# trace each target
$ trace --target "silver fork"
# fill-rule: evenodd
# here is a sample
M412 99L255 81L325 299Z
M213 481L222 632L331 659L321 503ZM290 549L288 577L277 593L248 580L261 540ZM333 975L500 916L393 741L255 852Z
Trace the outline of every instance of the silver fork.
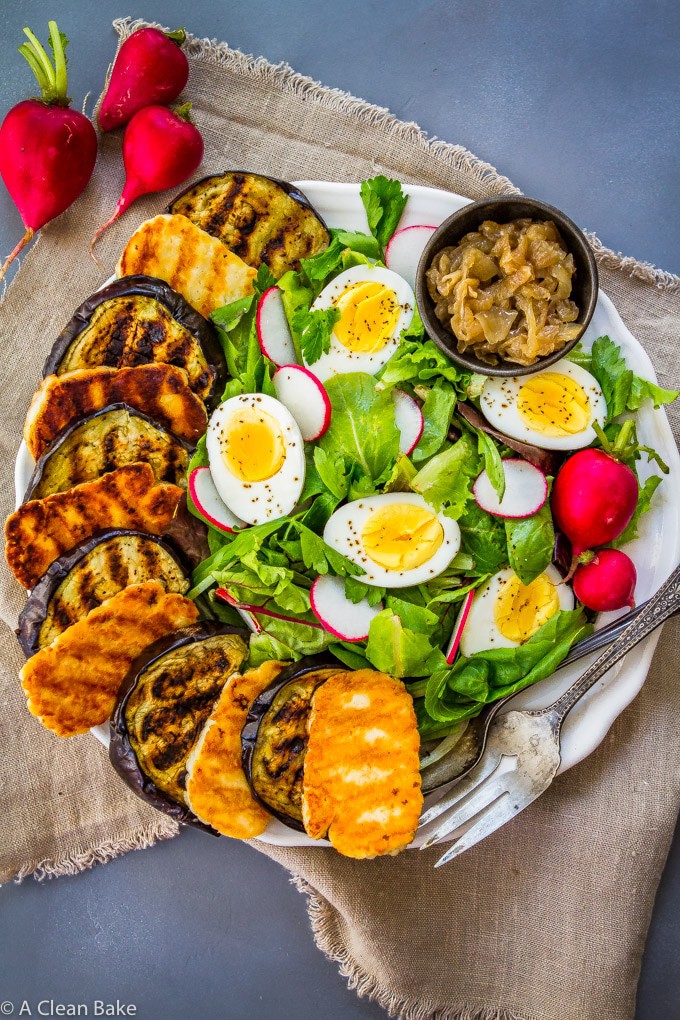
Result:
M435 831L427 836L422 849L436 844L467 823L472 823L435 864L437 868L464 852L507 822L531 803L549 787L560 765L560 733L566 716L585 693L630 650L680 609L680 567L676 567L669 578L614 640L586 670L577 681L551 705L539 710L512 711L494 718L490 725L485 753L470 774L422 814L419 827L423 828L445 815Z

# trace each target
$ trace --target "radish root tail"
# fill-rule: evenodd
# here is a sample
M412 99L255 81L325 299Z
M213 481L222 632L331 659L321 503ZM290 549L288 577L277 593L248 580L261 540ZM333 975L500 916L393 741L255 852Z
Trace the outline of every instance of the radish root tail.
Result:
M35 235L35 231L31 228L27 228L25 233L5 261L0 270L0 282L2 281L9 267L25 246L32 240Z

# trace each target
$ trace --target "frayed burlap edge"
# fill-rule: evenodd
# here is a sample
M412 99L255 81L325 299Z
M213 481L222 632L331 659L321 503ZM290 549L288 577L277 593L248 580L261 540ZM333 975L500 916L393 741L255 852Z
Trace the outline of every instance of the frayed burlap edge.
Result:
M274 64L263 57L254 57L215 39L199 38L188 34L184 49L187 55L211 62L233 72L252 75L264 84L269 83L292 95L315 101L326 109L354 117L370 128L378 128L405 142L420 146L429 157L443 161L456 170L469 173L474 180L497 193L521 194L520 190L493 166L477 157L465 147L427 135L416 123L399 120L386 108L372 104L345 91L327 86L296 71L286 62ZM680 276L630 256L625 256L606 247L594 233L586 232L599 264L604 268L621 271L630 276L665 290L676 291L680 286ZM150 25L167 31L166 27L153 22L128 17L113 20L113 26L122 41L140 28Z
M180 828L178 824L170 819L161 816L158 821L138 831L134 835L122 840L104 842L99 845L53 858L47 858L25 864L13 879L17 885L25 878L31 876L39 881L64 876L71 876L91 868L97 864L104 864L125 853L135 850L145 849L154 845L157 841L169 839L178 834Z
M327 959L338 964L340 975L347 979L348 987L360 997L376 1003L391 1016L403 1020L537 1020L532 1016L493 1006L462 1004L448 1004L444 1007L427 998L403 998L386 990L375 976L369 974L354 960L344 942L339 928L337 911L308 883L298 876L292 875L290 881L306 899L308 915L315 943Z

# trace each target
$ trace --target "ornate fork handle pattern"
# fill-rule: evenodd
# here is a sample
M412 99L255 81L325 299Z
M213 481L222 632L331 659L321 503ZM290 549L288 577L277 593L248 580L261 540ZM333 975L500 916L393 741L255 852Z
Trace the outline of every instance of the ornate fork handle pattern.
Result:
M586 692L592 688L597 681L636 645L650 634L667 619L680 610L680 567L676 567L672 574L612 644L607 647L570 688L546 708L527 711L526 715L537 716L554 716L554 724L558 729L568 713Z

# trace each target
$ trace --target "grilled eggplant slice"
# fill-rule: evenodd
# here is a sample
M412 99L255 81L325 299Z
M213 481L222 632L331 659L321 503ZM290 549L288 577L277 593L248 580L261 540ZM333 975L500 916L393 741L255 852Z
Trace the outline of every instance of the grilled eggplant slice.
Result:
M208 719L228 677L239 669L247 654L247 631L226 624L210 621L189 626L149 646L133 663L121 687L111 722L110 759L117 772L140 797L179 821L207 828L191 811L186 802L186 766L187 760Z
M27 658L53 641L70 626L113 595L130 585L156 579L161 582L166 591L184 594L189 586L188 569L172 546L160 538L136 531L117 529L96 536L80 544L70 552L53 562L33 590L19 618L18 639Z
M302 831L302 785L304 761L307 745L307 725L315 690L330 677L342 671L343 667L334 659L320 655L306 657L283 670L276 679L252 704L242 733L243 767L254 797L272 814L290 827Z
M185 370L191 389L211 407L220 399L227 376L225 359L213 325L163 280L141 275L131 275L118 280L91 295L78 309L56 340L44 366L43 376L60 375L70 371L104 366L122 368L157 362L171 364Z
M79 484L93 480L108 472L127 464L146 461L151 466L156 480L185 487L190 447L149 417L121 403L110 405L67 428L53 441L38 462L31 477L24 501L41 499L51 494L66 491Z
M204 178L178 195L168 207L167 212L184 215L197 225L220 240L254 269L265 263L277 279L290 269L299 270L301 259L310 257L327 248L330 240L326 225L303 193L289 183L253 173L233 171Z

